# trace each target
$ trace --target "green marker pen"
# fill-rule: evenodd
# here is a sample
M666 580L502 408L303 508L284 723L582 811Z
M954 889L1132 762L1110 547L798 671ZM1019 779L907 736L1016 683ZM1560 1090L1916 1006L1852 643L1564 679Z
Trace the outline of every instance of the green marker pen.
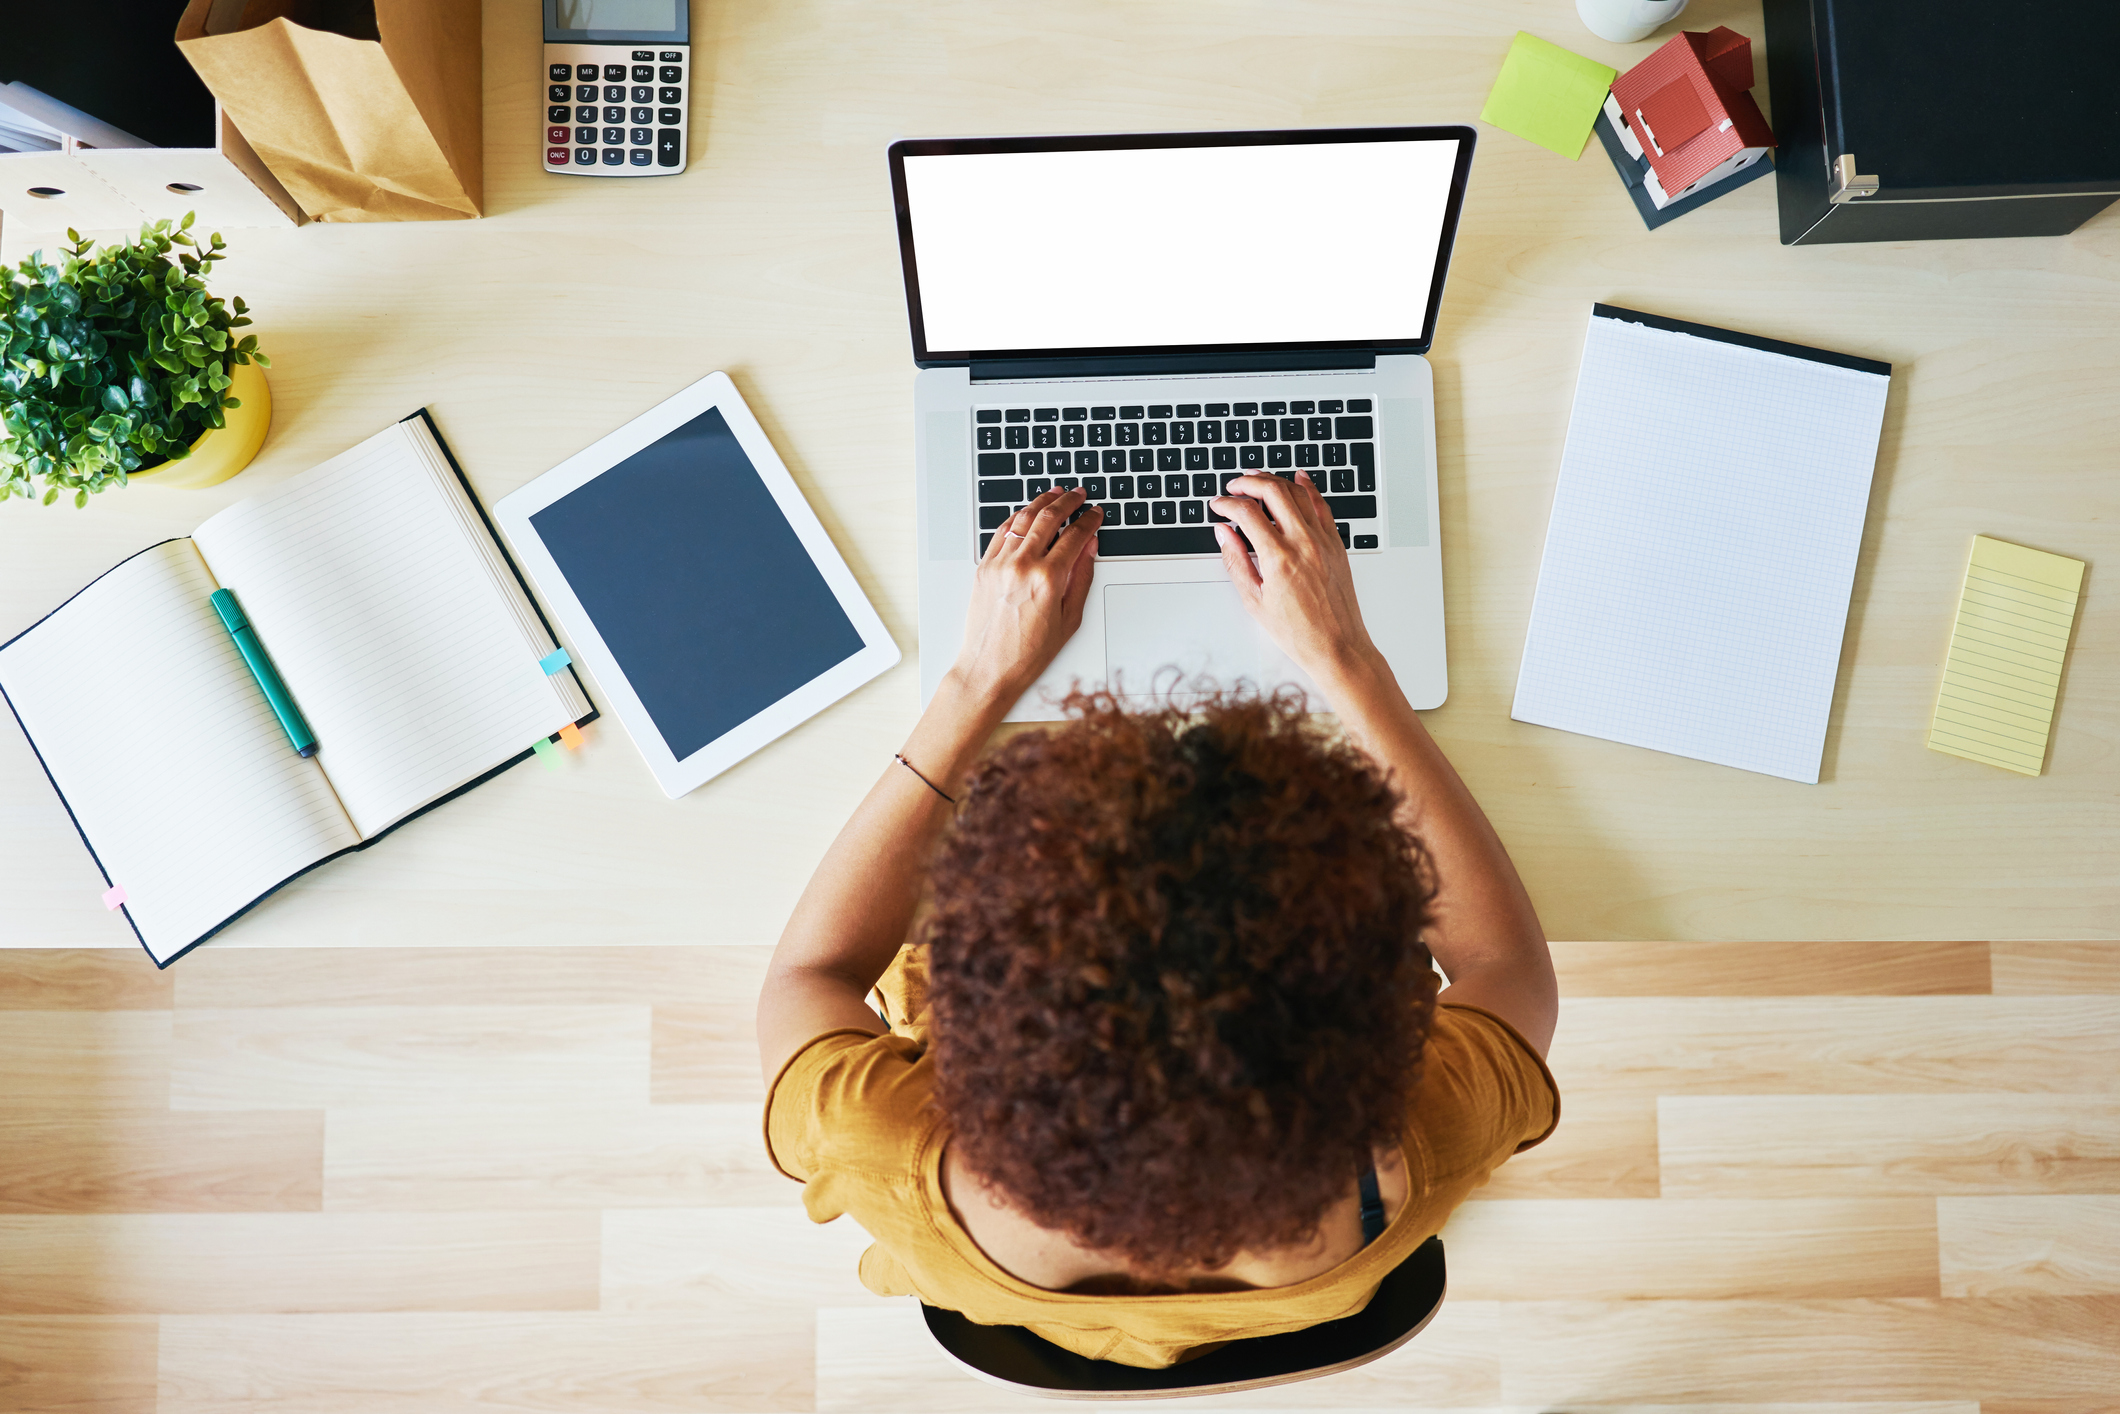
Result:
M298 755L304 758L314 757L318 749L314 736L258 640L231 591L224 588L213 592L210 600L264 693Z

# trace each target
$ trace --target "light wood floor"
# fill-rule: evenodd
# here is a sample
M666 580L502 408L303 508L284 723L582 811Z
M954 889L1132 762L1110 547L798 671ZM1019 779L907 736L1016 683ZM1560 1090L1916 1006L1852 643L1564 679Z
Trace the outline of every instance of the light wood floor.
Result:
M1014 1407L941 1362L910 1303L869 1297L852 1274L864 1237L847 1222L815 1228L762 1156L749 1019L763 947L202 951L163 974L121 951L0 951L0 1409L87 1411L929 1411ZM1566 1111L1556 1138L1508 1167L1446 1229L1452 1293L1434 1327L1393 1358L1334 1379L1229 1400L1247 1407L1560 1410L1645 1405L1781 1414L2113 1414L2120 1402L2120 943L1954 944L1558 944L1566 1003L1554 1057Z

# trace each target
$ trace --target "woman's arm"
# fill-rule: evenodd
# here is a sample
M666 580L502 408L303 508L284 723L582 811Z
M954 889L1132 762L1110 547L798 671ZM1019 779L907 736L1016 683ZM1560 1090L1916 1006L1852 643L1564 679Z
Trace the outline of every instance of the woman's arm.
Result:
M1091 510L1073 525L1061 528L1084 499L1081 490L1047 492L1025 507L996 535L978 569L963 649L901 751L933 787L894 759L821 860L775 950L759 1001L757 1024L762 1066L768 1081L810 1039L836 1028L883 1030L865 998L905 940L922 888L928 857L952 810L936 789L954 794L977 754L1017 698L1035 682L1080 624L1093 570L1099 512Z
M1446 999L1477 1005L1505 1019L1544 1054L1555 1027L1558 997L1549 949L1528 895L1493 827L1410 705L1362 622L1345 549L1318 490L1301 471L1295 483L1268 476L1243 476L1212 507L1244 532L1243 538L1217 525L1224 563L1248 610L1332 701L1347 732L1390 772L1405 801L1401 820L1425 844L1433 859L1439 889L1428 944L1450 979Z

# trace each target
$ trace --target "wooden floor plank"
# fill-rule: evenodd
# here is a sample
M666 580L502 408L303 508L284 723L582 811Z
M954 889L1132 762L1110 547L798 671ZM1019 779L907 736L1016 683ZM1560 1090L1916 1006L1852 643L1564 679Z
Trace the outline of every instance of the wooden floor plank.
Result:
M162 1323L160 1414L550 1414L769 1414L812 1409L814 1324L808 1313L778 1310L757 1314L569 1313L177 1317Z
M57 1010L83 1011L166 1010L172 1005L173 973L157 968L142 949L0 949L0 1011Z
M2004 1095L1793 1095L1789 1096L1670 1097L1658 1101L1662 1193L1668 1197L1755 1197L2106 1193L2120 1191L2120 1100L2102 1096Z
M1574 1409L1577 1405L1744 1400L1770 1388L1783 1400L1855 1400L2065 1398L2109 1394L2115 1363L2115 1332L2120 1330L2120 1297L1999 1297L1890 1300L1569 1302L1515 1302L1504 1309L1501 1335L1503 1401Z
M1562 1088L1669 1095L2015 1091L2087 1094L2120 1092L2120 997L1565 998L1550 1061Z
M949 1362L927 1332L916 1305L904 1301L881 1307L821 1308L817 1311L816 1408L821 1414L972 1414L982 1411L1054 1409L1054 1402L1017 1396L978 1381ZM1323 1410L1457 1408L1498 1404L1499 1373L1496 1338L1500 1310L1493 1303L1447 1300L1432 1323L1416 1339L1387 1357L1346 1373L1304 1383L1216 1397L1216 1408Z
M187 1008L358 1006L702 1005L732 1000L747 1006L755 1002L770 947L670 946L248 949L209 947L187 957L183 968L174 968L176 1005Z
M744 1100L763 1101L765 1091L754 1024L755 996L731 998L708 1005L658 1006L653 1010L651 1096L656 1103L708 1103Z
M1564 1093L1561 1123L1554 1133L1538 1146L1509 1158L1477 1193L1486 1198L1654 1198L1660 1193L1655 1095L1636 1094L1607 1095L1592 1089Z
M1551 948L1563 997L1901 995L1986 994L1991 990L1987 942L1846 942L1812 941L1773 943L1727 942L1554 942Z
M2025 1195L1958 1197L1937 1199L1942 1290L1945 1295L1984 1296L2017 1292L2048 1295L2120 1293L2120 1195ZM2120 1349L2120 1331L2115 1331L2115 1346Z
M134 1109L166 1106L170 1096L171 1012L136 1010L97 1012L31 1010L0 1012L0 1112L55 1111L65 1113L111 1108Z
M465 1006L447 1008L391 1006L179 1009L175 1019L170 1104L179 1109L239 1109L544 1103L559 1094L586 1103L641 1103L648 1097L649 1012L640 1005Z
M576 1104L569 1098L538 1104L347 1108L333 1111L325 1140L323 1203L331 1211L380 1210L412 1211L799 1204L801 1187L772 1168L763 1147L758 1104L661 1106Z
M158 1321L151 1317L0 1317L0 1409L13 1414L156 1414Z
M826 1224L812 1223L800 1206L622 1210L605 1212L602 1236L602 1310L651 1311L789 1305L805 1308L890 1304L901 1299L875 1296L860 1284L857 1264L872 1240L847 1216Z
M1993 988L1997 995L2071 995L2120 993L2120 941L2049 942L2026 941L1992 943Z
M324 1115L317 1111L212 1112L82 1110L11 1115L0 1110L0 1213L315 1211L322 1202Z
M1452 1296L1476 1300L1788 1298L1939 1295L1936 1204L1927 1199L1662 1200L1476 1201L1460 1206L1443 1230Z
M591 1309L597 1303L598 1219L594 1213L476 1214L248 1214L0 1216L0 1315L74 1315Z

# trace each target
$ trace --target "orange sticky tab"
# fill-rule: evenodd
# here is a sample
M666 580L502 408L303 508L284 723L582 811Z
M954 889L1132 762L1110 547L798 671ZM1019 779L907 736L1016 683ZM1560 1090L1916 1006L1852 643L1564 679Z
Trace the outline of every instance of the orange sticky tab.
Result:
M577 726L570 722L560 728L558 734L562 743L571 749L580 749L583 743L583 735Z

